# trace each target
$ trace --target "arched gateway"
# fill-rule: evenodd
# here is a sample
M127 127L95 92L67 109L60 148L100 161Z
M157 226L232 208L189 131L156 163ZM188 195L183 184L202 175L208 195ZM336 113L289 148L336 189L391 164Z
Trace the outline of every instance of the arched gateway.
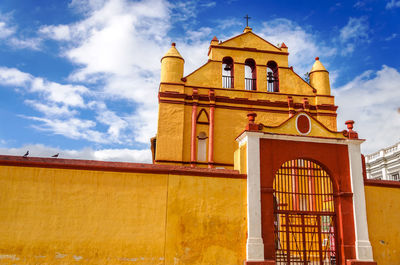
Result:
M273 187L274 205L274 224L276 264L336 264L336 235L334 195L332 182L329 175L321 166L314 162L306 159L294 159L286 162L280 167L275 176Z

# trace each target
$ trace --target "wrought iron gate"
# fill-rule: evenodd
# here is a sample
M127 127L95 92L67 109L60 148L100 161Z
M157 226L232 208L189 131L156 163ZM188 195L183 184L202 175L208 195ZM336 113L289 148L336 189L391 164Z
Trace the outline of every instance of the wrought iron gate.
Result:
M336 237L335 214L332 182L326 171L313 161L302 159L296 159L284 163L278 171L275 177L274 184L275 239L276 257L276 264L283 265L295 264L320 265L336 264Z

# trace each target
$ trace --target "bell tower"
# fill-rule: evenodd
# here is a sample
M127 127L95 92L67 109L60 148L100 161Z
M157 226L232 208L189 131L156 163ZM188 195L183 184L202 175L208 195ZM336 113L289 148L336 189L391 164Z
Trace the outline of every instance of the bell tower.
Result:
M305 111L331 130L336 130L336 109L334 97L330 95L329 74L317 59L310 74L310 84L303 80L288 63L289 49L284 43L276 46L254 33L250 27L246 27L242 34L221 42L216 36L211 40L207 55L208 61L190 74L184 76L184 61L174 42L161 61L161 80L159 90L159 108L158 129L156 137L152 140L154 163L162 164L183 165L194 167L213 167L230 169L234 168L234 155L237 145L235 140L246 124L246 117L249 112L256 112L258 120L266 126L276 126L300 111Z

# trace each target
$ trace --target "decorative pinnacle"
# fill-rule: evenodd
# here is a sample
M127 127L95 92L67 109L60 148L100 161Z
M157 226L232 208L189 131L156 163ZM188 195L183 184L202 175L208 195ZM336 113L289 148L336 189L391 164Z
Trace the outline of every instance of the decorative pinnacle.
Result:
M171 46L175 47L176 45L176 43L174 42L172 42Z
M349 120L344 123L347 125L347 129L350 131L352 131L353 127L353 124L356 123L352 120Z
M256 113L252 112L250 113L247 114L247 115L249 123L253 124L255 122L255 118L257 115Z
M315 57L316 62L318 59L319 61L319 57Z

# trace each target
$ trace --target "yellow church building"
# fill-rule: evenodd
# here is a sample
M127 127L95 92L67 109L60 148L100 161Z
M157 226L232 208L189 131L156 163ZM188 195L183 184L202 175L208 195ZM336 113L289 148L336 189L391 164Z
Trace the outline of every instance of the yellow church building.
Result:
M242 34L221 42L215 36L211 41L208 52L208 62L184 77L184 60L174 42L161 61L161 80L159 88L159 114L157 135L150 140L154 164L144 164L33 157L0 156L0 264L95 264L214 265L287 265L292 264L317 265L383 265L400 264L400 204L400 185L396 181L366 180L364 160L359 148L363 141L354 130L354 121L346 121L347 130L337 131L337 108L330 90L329 73L317 57L310 71L309 82L304 81L288 64L289 48L283 43L276 47L246 27Z

